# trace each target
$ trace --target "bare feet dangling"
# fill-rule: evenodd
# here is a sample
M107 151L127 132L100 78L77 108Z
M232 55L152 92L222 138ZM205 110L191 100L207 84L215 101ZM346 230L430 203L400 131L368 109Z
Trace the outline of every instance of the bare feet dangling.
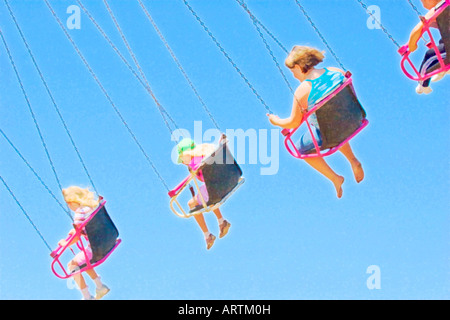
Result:
M335 187L337 193L337 197L340 198L342 197L343 193L342 185L344 182L344 177L340 176L339 176L337 180L334 182L333 183Z
M364 172L362 166L360 162L356 162L353 166L352 164L352 168L356 182L359 183L364 179Z

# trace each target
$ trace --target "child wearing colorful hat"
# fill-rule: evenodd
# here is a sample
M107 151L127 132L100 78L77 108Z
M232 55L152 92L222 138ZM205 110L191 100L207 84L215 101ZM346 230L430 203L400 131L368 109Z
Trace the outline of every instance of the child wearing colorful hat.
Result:
M191 170L195 168L201 162L203 158L208 156L214 152L215 146L211 144L204 144L196 145L192 139L184 138L177 144L178 158L177 163L182 163L187 166ZM204 234L205 239L208 251L213 245L216 238L212 233L210 233L205 221L203 214L199 213L200 214L194 214L194 218ZM195 195L188 203L189 208L192 209L203 203L202 198L207 203L209 199L208 192L204 183L199 188L200 194ZM220 232L219 238L225 237L231 225L228 221L224 219L219 209L212 210L213 211L218 221ZM200 169L197 173L197 177L200 181L205 182L201 171Z

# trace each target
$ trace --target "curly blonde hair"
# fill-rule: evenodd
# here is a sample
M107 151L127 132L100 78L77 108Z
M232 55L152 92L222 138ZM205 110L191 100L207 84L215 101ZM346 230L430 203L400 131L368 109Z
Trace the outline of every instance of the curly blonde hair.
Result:
M324 54L317 49L305 46L297 46L299 45L293 47L291 51L285 61L285 65L290 69L294 68L295 65L299 65L303 73L306 73L318 64L322 62L324 58Z
M93 208L97 207L99 205L99 201L96 197L94 193L92 192L87 188L83 188L76 186L71 186L67 188L62 190L63 195L66 202L66 203L73 202L77 203L82 206L87 206Z

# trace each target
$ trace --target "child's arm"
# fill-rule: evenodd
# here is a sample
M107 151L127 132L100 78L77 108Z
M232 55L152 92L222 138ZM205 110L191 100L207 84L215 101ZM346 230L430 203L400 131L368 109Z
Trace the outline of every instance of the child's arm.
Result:
M215 146L212 144L201 144L196 146L193 150L190 150L183 152L182 157L183 163L186 163L185 164L190 162L192 158L197 157L205 157L211 154L215 151Z
M303 82L297 89L294 96L292 109L290 117L285 119L281 119L276 115L272 114L268 114L269 120L273 125L278 126L289 129L297 128L301 124L303 120L303 116L306 112L307 108L307 100L311 87L310 82Z
M418 47L417 44L420 39L422 33L423 23L421 22L415 26L410 35L408 43L408 47L410 52L414 52Z
M424 24L421 20L414 28L411 33L409 38L408 47L410 52L413 52L418 48L417 44L420 39L424 25ZM425 16L425 19L429 19L435 14L435 10L434 8L430 10L429 10Z
M58 246L59 245L62 247L66 246L68 242L66 239L62 239L58 242ZM79 240L79 236L73 238L69 245L70 246L74 244ZM71 236L76 233L75 229L71 229L68 235L68 237Z
M208 144L207 143L199 145L195 148L195 149L190 152L191 156L194 157L205 157L213 153L214 152L216 147L212 144Z

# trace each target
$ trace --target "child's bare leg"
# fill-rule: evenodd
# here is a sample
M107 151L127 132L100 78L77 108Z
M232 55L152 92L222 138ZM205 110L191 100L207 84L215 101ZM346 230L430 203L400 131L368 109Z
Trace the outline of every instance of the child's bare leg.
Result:
M86 283L81 273L79 273L75 275L74 274L73 278L78 287L81 292L84 299L92 299L92 297L89 291ZM77 271L80 269L79 265L74 261L70 261L68 265L68 268L70 272Z
M97 273L96 273L94 269L89 269L91 270L87 270L86 272L89 276L92 280L93 278L93 280L98 278L99 277Z
M335 173L329 166L323 158L319 157L315 158L306 158L305 160L308 164L327 178L332 182L336 190L338 199L339 198L341 198L343 193L342 186L344 179L345 178Z
M220 224L223 220L223 217L221 213L220 209L216 209L212 211L214 212L214 213L217 218L217 219L219 222Z
M79 273L75 275L74 274L73 278L77 285L80 290L82 290L86 288L87 286L85 281L84 278L81 273ZM76 262L74 261L70 261L72 262L69 262L68 268L71 272L79 270L80 268Z
M96 287L96 299L100 299L110 291L110 290L107 286L102 283L101 278L95 271L94 269L90 269L90 270L85 271L94 282Z
M197 223L203 232L204 234L209 233L205 220L203 214L195 214L194 217ZM195 208L198 204L198 202L196 198L192 198L192 199L188 201L188 205L190 209L191 209Z
M357 183L361 182L364 178L364 172L361 164L354 154L349 143L347 143L339 149L341 153L345 156L350 163L354 174L355 179Z
M197 223L205 235L210 233L209 232L209 231L204 218L203 214L195 214L194 217Z
M210 249L214 243L215 239L215 236L210 233L206 224L203 214L195 214L194 217L197 223L201 229L204 234L205 240L207 244L207 249ZM193 199L189 200L188 204L191 209L196 207L198 204L198 202L196 198L191 198Z

